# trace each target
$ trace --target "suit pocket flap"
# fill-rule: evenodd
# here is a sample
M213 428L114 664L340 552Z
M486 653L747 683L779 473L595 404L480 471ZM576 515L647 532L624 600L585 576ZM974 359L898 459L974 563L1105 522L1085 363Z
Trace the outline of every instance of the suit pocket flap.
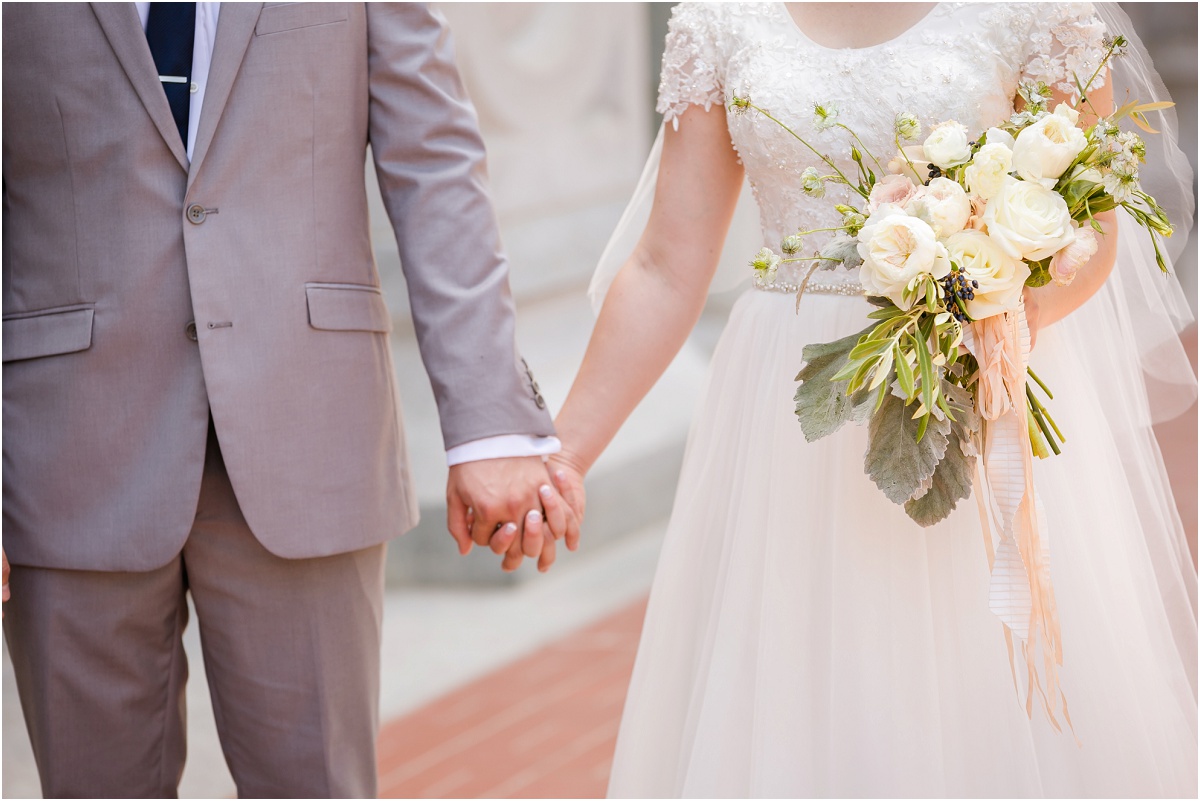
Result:
M68 310L54 310L3 318L3 362L8 362L69 353L88 349L91 345L94 308L76 308Z
M359 331L386 333L391 330L391 317L379 288L349 284L306 284L307 300L310 326L326 330Z
M263 7L254 33L259 36L340 22L348 19L347 9L340 3L314 3L301 2Z

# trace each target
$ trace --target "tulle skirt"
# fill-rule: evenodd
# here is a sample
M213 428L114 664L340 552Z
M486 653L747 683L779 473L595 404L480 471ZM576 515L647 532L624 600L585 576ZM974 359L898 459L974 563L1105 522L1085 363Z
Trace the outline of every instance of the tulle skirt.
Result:
M738 300L714 357L708 386L694 420L620 731L609 792L614 797L914 796L1197 796L1195 576L1153 433L1142 380L1127 375L1137 358L1110 329L1121 314L1110 286L1069 318L1041 333L1030 361L1055 393L1052 409L1067 438L1064 454L1035 464L1036 482L1047 514L1050 561L1064 645L1061 678L1075 733L1053 731L1036 699L1032 719L1025 712L1024 670L1018 649L1015 685L1001 624L988 609L988 566L976 501L969 498L942 524L922 530L863 475L866 427L850 424L821 442L805 442L791 402L804 344L841 337L866 327L869 307L863 298L809 294L796 314L794 297L750 289Z

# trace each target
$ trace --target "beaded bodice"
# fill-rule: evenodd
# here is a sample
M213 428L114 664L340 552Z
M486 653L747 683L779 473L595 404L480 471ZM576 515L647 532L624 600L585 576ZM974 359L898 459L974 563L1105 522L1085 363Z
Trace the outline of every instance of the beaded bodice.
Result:
M836 120L854 130L867 148L884 166L896 153L893 125L898 112L914 113L926 131L935 123L952 118L978 133L1010 116L1019 81L1041 81L1070 94L1072 72L1089 78L1102 56L1104 30L1089 4L940 3L914 26L883 44L857 49L833 49L816 44L805 35L782 3L711 4L686 2L675 9L664 55L658 109L672 125L689 105L729 104L733 97L746 97L778 118L853 177L857 168L850 159L851 135L839 127L816 128L814 106L835 109ZM782 238L797 231L840 224L834 205L852 197L847 187L829 183L823 199L804 194L799 176L810 165L825 175L833 172L777 124L755 112L727 113L731 140L742 161L759 208L765 245L778 250ZM823 284L857 284L853 274L838 271L821 273ZM779 283L794 283L806 267L780 270ZM825 241L817 234L804 244L805 255Z

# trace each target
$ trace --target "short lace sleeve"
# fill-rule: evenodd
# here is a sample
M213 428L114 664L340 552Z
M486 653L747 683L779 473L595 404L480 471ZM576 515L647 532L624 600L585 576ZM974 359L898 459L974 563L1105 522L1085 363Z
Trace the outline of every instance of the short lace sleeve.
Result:
M715 103L724 104L724 87L725 63L719 22L720 4L684 2L674 8L670 21L663 58L657 106L657 111L664 115L664 122L670 122L677 127L679 117L689 105L701 105L707 110Z
M1105 27L1090 3L1049 3L1032 5L1020 79L1024 81L1043 82L1052 88L1072 97L1078 94L1073 77L1078 76L1081 83L1086 83L1100 64L1104 53ZM1105 76L1102 72L1091 85L1094 90L1103 86Z

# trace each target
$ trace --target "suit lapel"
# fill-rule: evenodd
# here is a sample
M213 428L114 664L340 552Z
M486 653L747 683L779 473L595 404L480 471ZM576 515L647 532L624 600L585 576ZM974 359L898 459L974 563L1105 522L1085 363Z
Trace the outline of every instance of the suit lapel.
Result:
M159 82L156 69L134 3L99 3L90 4L125 72L159 132L184 170L189 170L186 152L168 102Z
M192 168L189 174L189 186L196 176L213 138L256 25L263 3L240 3L221 3L213 54L198 130L193 150Z

